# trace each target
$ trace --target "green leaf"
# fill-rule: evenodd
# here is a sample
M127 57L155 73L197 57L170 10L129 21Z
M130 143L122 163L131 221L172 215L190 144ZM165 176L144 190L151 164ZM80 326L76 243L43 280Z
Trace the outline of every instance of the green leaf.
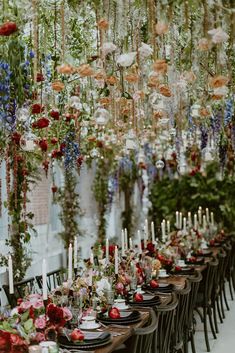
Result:
M31 319L29 319L25 322L23 326L25 330L25 331L30 332L33 328L33 319L29 318Z

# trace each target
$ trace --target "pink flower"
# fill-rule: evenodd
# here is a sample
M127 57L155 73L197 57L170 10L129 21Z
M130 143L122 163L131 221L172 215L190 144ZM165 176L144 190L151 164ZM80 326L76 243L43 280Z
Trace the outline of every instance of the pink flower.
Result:
M40 332L37 332L34 337L34 340L39 343L39 342L47 340L45 338L45 337L44 333Z
M35 327L38 329L44 329L46 325L46 321L45 316L41 316L37 318L36 317L35 323Z
M39 301L35 301L33 304L33 308L35 309L39 309L43 307L44 305L42 300L38 300Z
M31 300L30 301L32 300L41 299L42 296L40 294L34 293L35 294L31 294L27 297Z
M72 314L68 308L67 307L63 307L64 317L66 321L68 321L72 319Z

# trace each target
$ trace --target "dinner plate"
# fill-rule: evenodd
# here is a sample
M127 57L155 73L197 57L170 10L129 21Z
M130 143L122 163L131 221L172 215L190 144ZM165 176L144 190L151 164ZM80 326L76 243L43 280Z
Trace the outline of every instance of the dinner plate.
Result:
M108 324L127 324L137 322L141 320L141 316L139 312L140 311L133 310L135 311L127 312L120 312L120 318L114 319L110 318L107 314L108 313L102 314L104 313L98 313L97 318L101 323Z
M73 342L68 340L68 338L64 335L60 335L58 338L58 342L60 346L60 347L68 349L80 349L84 350L92 348L93 349L104 346L110 343L111 343L111 334L108 332L104 332L99 335L96 336L99 336L95 338L89 337L85 332L85 337L83 341L78 343Z
M157 277L162 278L168 278L169 276L169 274L164 274L166 275L160 275Z
M88 326L84 324L80 324L79 327L80 329L85 330L92 330L97 329L102 325L99 323L95 323L93 324L89 324L89 327L86 327Z

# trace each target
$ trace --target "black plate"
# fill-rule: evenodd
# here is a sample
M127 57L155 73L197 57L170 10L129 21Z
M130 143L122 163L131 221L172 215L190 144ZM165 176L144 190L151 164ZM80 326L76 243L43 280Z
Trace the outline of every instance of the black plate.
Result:
M107 316L102 313L99 313L97 316L97 320L105 324L126 324L133 323L137 322L141 320L141 316L139 312L135 310L125 317L121 317L117 319L113 319Z
M203 250L202 252L198 253L192 253L192 256L199 257L208 257L212 256L213 252L210 250Z
M157 288L153 288L149 285L143 285L142 288L144 290L150 291L154 293L155 292L167 293L171 293L173 291L174 287L172 284L159 283L159 286Z
M160 298L158 296L154 296L154 298L150 299L145 299L142 301L138 302L131 300L127 303L131 306L147 307L151 307L156 306L160 304L161 304Z
M110 337L109 339L108 339L104 341L100 341L97 343L92 345L90 344L83 345L79 344L75 345L76 344L72 345L73 344L69 345L64 343L61 343L59 340L59 346L62 348L69 349L67 350L71 349L84 350L84 351L89 350L93 350L97 348L103 347L111 343L112 341Z
M188 268L186 267L184 268L184 267L180 269L182 270L172 270L170 273L174 275L194 275L195 273L195 272L194 268Z
M101 347L111 342L111 334L107 332L105 332L105 333L101 335L101 337L94 339L90 339L88 340L84 339L84 341L79 343L76 343L69 341L65 335L60 335L58 338L58 342L60 346L64 348L83 349L83 350L92 348L93 349L98 348L96 347Z

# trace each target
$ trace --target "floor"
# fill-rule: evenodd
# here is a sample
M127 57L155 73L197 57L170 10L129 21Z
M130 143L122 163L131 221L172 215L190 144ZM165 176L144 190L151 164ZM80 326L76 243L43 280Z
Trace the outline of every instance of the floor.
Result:
M235 297L232 302L230 296L228 289L227 290L227 296L229 304L230 311L225 311L226 317L222 325L220 322L218 325L219 330L219 334L217 334L217 339L213 339L211 332L209 334L211 353L235 353ZM197 329L195 337L196 353L203 353L207 352L205 344L203 327L200 321L200 317L197 317Z

